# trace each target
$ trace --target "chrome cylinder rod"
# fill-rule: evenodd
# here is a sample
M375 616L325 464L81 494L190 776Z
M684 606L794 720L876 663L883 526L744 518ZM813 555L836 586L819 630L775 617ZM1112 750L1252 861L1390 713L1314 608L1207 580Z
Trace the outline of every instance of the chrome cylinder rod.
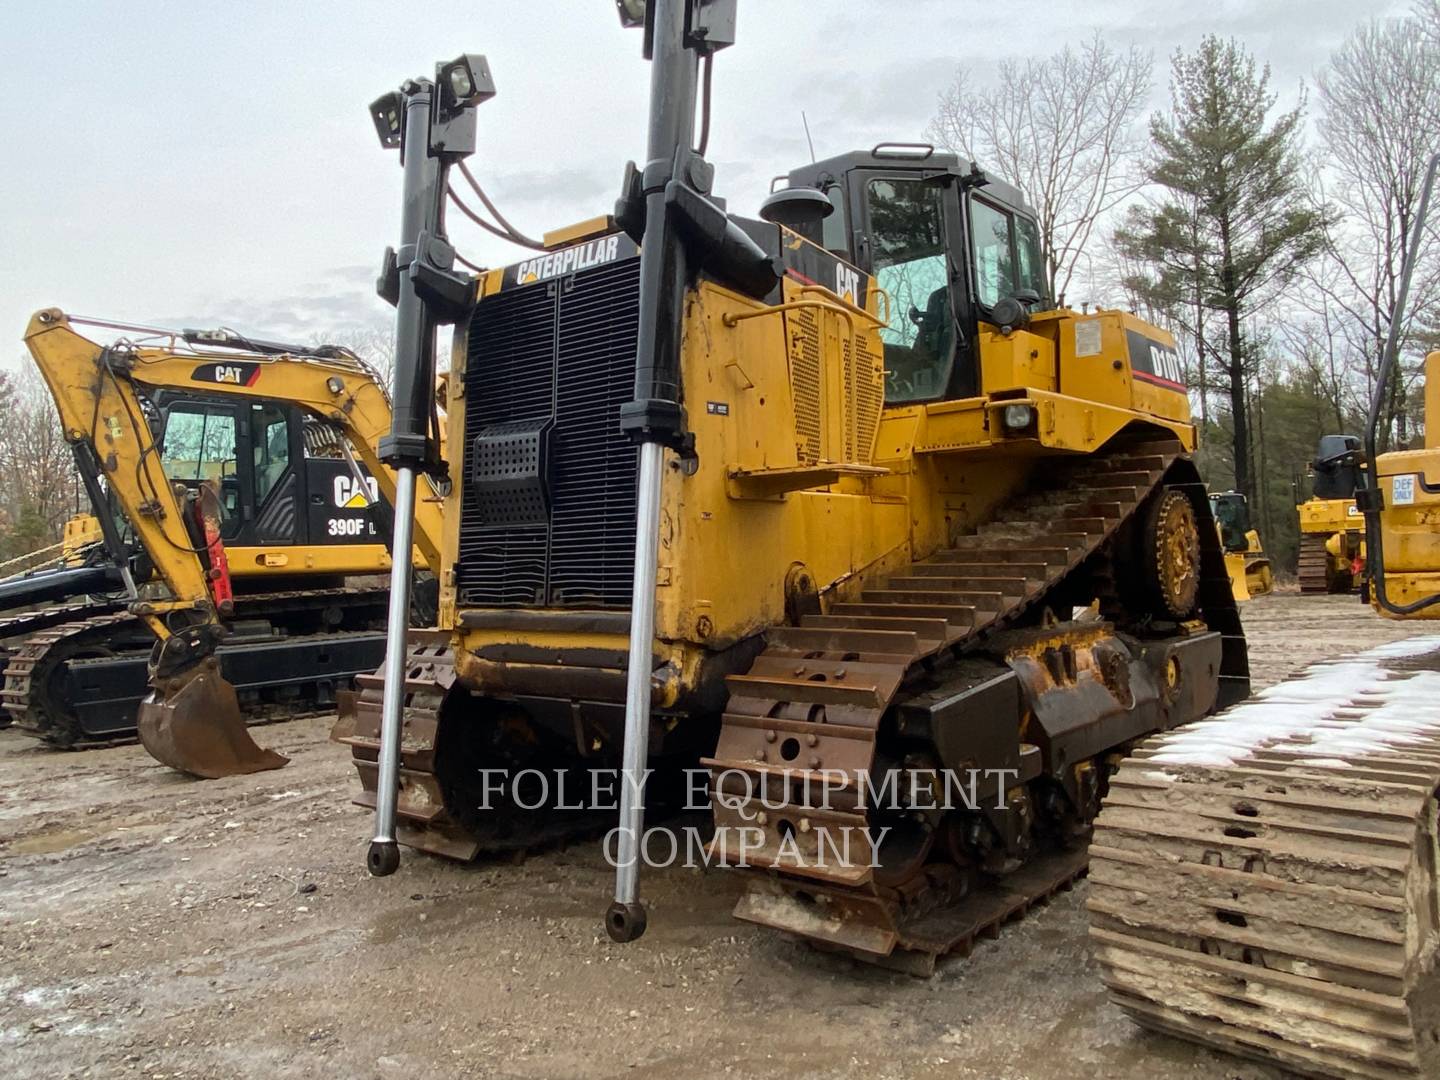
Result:
M374 835L367 854L367 866L372 876L384 876L394 873L400 863L395 827L407 665L407 646L413 555L413 536L416 478L415 469L401 466L396 471L395 517L383 692Z
M645 912L637 897L644 822L644 784L649 743L654 636L654 614L657 579L661 489L664 447L656 441L640 445L634 572L627 673L626 708L616 860L615 899L606 916L607 933L616 941L631 941L644 934Z

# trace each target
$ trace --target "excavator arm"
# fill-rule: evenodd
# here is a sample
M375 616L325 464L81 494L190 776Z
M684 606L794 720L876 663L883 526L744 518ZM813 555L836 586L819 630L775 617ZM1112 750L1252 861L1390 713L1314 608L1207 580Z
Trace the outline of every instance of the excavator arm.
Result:
M71 444L92 500L99 498L101 476L163 580L169 598L148 600L132 594L130 611L145 621L158 639L149 666L152 690L139 711L140 740L158 761L200 776L224 776L282 766L287 759L256 746L247 731L232 689L221 675L214 651L225 632L224 619L229 613L229 585L218 527L219 507L212 485L202 484L197 493L169 480L142 399L148 389L179 388L250 399L262 396L292 403L340 429L389 502L394 500L395 474L378 460L377 446L390 427L391 409L384 389L365 365L345 359L98 344L78 333L64 312L49 308L33 315L24 339L52 394L67 441ZM416 501L415 545L430 568L438 568L441 537L440 499ZM116 560L125 557L112 530L106 539ZM96 504L103 524L109 516L104 504Z

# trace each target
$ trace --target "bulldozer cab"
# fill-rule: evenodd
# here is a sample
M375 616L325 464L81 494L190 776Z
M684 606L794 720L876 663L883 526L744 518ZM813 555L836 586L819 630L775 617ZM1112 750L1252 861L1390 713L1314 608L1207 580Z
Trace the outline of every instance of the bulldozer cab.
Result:
M1351 435L1327 435L1320 438L1311 468L1313 476L1312 495L1318 499L1352 499L1361 484L1361 442L1359 437Z
M788 175L790 188L812 188L824 194L833 208L810 239L872 276L891 299L891 325L880 332L884 350L887 405L971 397L980 393L980 359L976 336L980 324L1017 325L1031 313L1052 307L1035 218L1016 188L927 145L882 144L867 152L854 152L796 169Z
M1237 492L1210 493L1213 515L1220 530L1223 546L1228 551L1245 551L1248 547L1247 534L1251 529L1247 497Z
M154 398L161 456L167 478L196 492L207 480L219 486L221 539L229 545L321 545L375 543L381 540L366 508L378 498L378 488L371 477L357 478L334 429L297 406L281 401L257 401L161 391Z

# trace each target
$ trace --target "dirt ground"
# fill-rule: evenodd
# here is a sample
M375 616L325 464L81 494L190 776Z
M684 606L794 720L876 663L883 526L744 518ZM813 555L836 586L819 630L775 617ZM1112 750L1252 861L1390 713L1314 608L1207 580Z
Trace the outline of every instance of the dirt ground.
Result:
M279 1077L671 1077L684 1075L987 1078L1273 1078L1278 1074L1138 1031L1106 1000L1087 950L1083 886L1061 896L928 980L876 971L729 919L737 886L724 872L652 871L642 883L650 904L650 932L630 947L611 944L600 927L611 876L595 845L578 845L513 862L466 867L411 854L395 877L371 880L363 868L368 818L348 801L357 786L344 748L327 742L328 720L308 719L262 729L258 738L294 758L284 770L222 781L194 782L156 765L137 747L69 754L44 752L16 732L0 732L0 1059L8 1076ZM1258 686L1269 684L1311 660L1425 632L1425 625L1385 623L1352 599L1290 596L1261 597L1243 608Z

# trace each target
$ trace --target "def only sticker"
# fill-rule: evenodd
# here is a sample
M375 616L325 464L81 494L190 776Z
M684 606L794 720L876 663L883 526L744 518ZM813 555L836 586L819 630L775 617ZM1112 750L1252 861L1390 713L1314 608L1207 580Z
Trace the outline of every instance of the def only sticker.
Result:
M1415 477L1412 473L1407 475L1397 475L1392 478L1392 490L1391 501L1392 505L1409 505L1414 503Z

